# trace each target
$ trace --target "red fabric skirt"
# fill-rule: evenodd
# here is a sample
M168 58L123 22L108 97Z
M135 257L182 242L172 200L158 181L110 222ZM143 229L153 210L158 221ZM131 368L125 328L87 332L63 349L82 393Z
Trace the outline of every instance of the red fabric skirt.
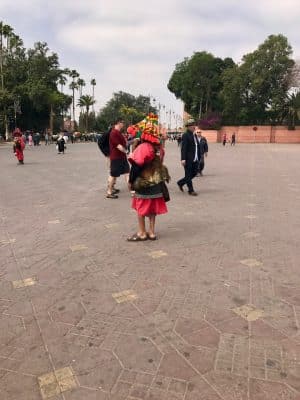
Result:
M23 161L24 158L23 151L19 149L16 149L16 156L19 161Z
M166 203L163 197L155 198L154 199L150 198L144 199L140 198L136 198L134 197L132 201L132 208L135 209L140 216L147 216L154 215L163 214L168 212L167 208Z

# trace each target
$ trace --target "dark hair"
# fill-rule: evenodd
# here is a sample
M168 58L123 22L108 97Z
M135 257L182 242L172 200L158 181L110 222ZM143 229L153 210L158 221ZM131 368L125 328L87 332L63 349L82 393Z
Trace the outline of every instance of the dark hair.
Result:
M113 123L114 125L120 123L121 122L125 123L124 118L120 117L117 117L114 121Z

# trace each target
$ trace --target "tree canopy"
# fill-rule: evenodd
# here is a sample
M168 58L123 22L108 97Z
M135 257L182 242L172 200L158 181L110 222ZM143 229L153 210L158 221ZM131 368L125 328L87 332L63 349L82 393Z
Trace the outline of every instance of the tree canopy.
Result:
M107 103L100 111L96 119L96 128L102 131L106 130L108 126L110 126L117 117L122 117L127 125L136 123L143 119L148 112L157 112L156 108L151 106L149 96L145 96L141 95L137 96L121 91L113 94L113 96Z
M60 92L57 87L58 84L63 85L65 81L65 71L60 68L57 54L51 52L45 42L36 42L33 48L26 49L23 45L23 41L14 32L12 28L0 21L0 96L1 100L0 107L0 131L4 131L12 130L17 126L24 130L28 129L43 130L50 127L50 129L58 129L62 123L62 115L68 108L72 100L69 96Z
M201 118L209 113L216 112L222 116L222 122L228 124L275 124L288 123L289 113L291 106L290 91L292 87L299 90L299 79L295 79L299 74L299 68L295 70L295 63L292 57L292 49L286 37L281 34L277 35L270 35L254 52L244 55L240 64L235 64L231 58L220 59L207 52L196 52L192 57L184 59L181 63L177 64L168 84L168 88L178 98L184 101L186 111L195 117ZM293 121L297 120L294 115Z

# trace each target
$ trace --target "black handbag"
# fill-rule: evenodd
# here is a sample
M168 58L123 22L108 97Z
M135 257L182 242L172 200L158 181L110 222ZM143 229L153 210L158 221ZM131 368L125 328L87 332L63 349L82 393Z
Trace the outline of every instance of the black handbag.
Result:
M166 202L170 201L170 196L168 188L165 182L163 182L165 181L161 182L161 192L162 190L163 197L165 201Z

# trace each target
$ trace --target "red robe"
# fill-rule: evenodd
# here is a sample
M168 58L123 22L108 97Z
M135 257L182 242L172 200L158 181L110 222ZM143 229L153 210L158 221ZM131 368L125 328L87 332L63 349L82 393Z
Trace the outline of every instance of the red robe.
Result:
M14 147L14 152L19 162L24 160L24 156L23 151L25 147L25 144L22 137L19 137L16 141Z

